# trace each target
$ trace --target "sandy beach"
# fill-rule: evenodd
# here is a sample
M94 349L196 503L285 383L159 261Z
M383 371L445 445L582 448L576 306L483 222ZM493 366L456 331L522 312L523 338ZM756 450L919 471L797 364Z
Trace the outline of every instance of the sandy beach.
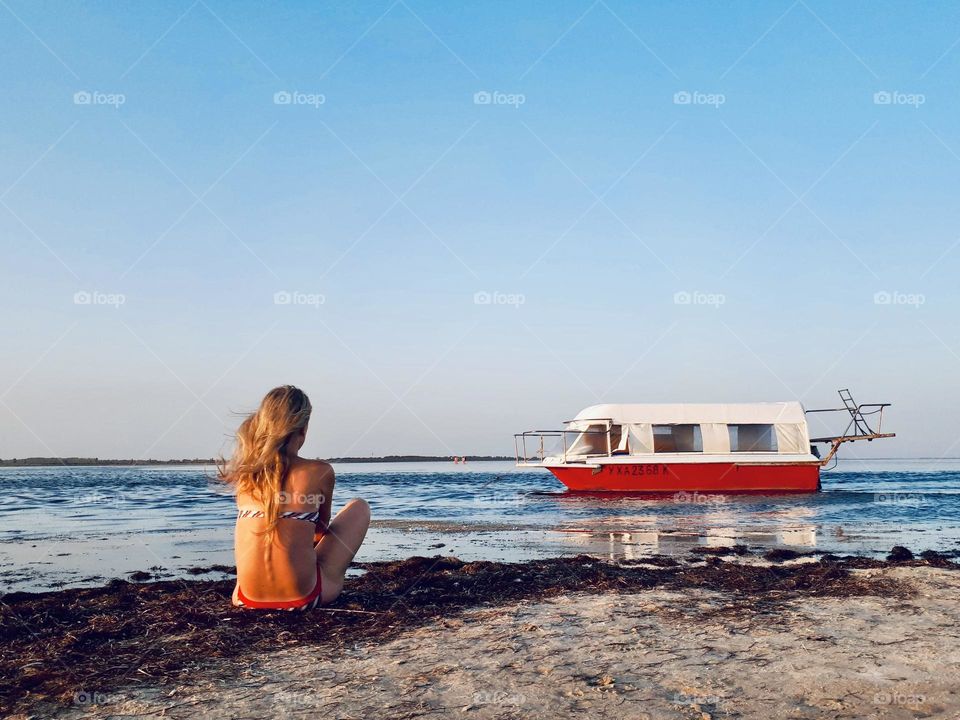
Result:
M884 561L826 556L770 560L729 549L678 561L654 557L649 562L609 563L586 557L514 564L465 563L449 558L421 558L367 565L334 607L303 618L281 613L249 613L226 607L229 582L114 583L106 588L5 596L2 608L3 649L4 703L14 717L266 717L278 715L342 718L390 717L549 718L568 716L615 718L833 717L838 718L960 718L960 696L955 680L960 664L960 577L957 564L928 554L925 560Z

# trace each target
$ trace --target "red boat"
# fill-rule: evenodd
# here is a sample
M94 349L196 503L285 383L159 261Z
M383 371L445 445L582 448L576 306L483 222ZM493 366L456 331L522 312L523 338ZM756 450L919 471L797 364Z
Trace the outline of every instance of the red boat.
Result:
M547 468L571 491L649 492L814 492L820 489L820 469L833 458L842 443L893 437L894 433L881 433L882 413L889 403L857 405L848 390L839 390L844 407L806 411L798 401L738 404L601 404L584 409L560 431L529 431L515 435L518 466ZM842 435L809 438L807 413L846 412L851 417ZM816 447L819 442L832 446L823 459ZM875 415L876 431L871 427Z

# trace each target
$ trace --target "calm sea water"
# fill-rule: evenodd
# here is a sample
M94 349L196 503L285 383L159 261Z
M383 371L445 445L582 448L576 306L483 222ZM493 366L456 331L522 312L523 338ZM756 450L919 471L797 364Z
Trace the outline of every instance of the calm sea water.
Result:
M453 553L464 559L518 559L580 553L633 558L653 553L685 553L697 545L750 545L879 555L898 543L915 549L960 550L960 460L847 461L823 476L823 493L804 495L581 496L566 493L546 470L515 469L511 463L444 464L354 464L338 466L335 509L352 496L363 496L370 502L376 522L358 559L392 559L417 554ZM197 466L137 468L104 467L0 469L0 591L102 583L104 579L150 569L160 577L182 575L187 568L232 563L233 498L213 479L213 468Z

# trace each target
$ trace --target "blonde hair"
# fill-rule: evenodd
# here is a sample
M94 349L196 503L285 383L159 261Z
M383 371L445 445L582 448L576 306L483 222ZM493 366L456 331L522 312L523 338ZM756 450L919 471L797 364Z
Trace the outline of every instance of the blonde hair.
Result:
M218 472L221 479L233 486L235 492L248 494L262 506L266 523L265 534L269 540L275 532L283 488L289 469L288 444L293 436L306 430L312 409L309 399L303 391L291 385L285 385L269 390L256 411L245 419L236 432L236 447L230 460L219 459Z

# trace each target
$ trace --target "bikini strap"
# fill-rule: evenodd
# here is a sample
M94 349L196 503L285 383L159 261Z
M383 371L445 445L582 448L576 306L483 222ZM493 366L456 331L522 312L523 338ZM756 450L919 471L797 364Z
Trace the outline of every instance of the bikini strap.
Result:
M306 521L316 524L320 521L320 511L308 512L299 512L287 511L279 514L277 519L292 519ZM254 509L239 509L237 518L260 518L266 516L262 510Z

